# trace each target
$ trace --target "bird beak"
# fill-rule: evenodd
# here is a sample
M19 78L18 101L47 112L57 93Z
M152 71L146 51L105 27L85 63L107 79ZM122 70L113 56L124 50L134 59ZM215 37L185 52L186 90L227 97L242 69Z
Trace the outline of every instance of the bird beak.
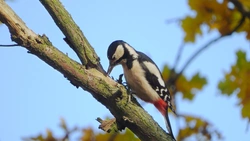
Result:
M110 61L109 66L107 72L108 76L109 75L114 67L113 63Z
M109 75L111 72L114 66L109 65L107 73Z

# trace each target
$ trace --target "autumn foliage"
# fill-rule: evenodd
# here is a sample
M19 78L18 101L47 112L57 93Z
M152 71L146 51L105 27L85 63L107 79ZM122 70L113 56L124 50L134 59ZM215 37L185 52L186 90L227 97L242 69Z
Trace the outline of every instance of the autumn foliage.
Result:
M188 4L192 12L181 20L181 27L185 35L183 39L184 43L195 43L198 35L200 36L211 31L216 31L219 33L219 37L209 42L203 47L197 51L197 54L204 48L208 47L215 42L226 36L229 36L234 33L245 33L246 40L250 40L250 0L188 0ZM239 102L238 106L241 107L242 118L250 119L250 80L249 82L250 74L250 61L248 60L244 51L240 50L235 53L237 58L230 71L225 73L224 77L218 84L218 89L220 90L221 94L226 96L237 95ZM181 71L177 71L175 67L166 65L162 69L163 78L170 87L172 93L173 101L175 100L176 92L182 95L183 100L187 100L192 101L200 90L208 83L206 77L202 76L200 72L195 72L191 78L186 76L183 72L186 67L185 65ZM60 126L65 132L65 136L59 137L55 137L52 131L48 129L45 136L41 135L34 137L27 138L24 140L51 141L70 139L71 134L77 132L81 133L78 140L85 141L139 141L139 139L128 129L121 133L104 133L96 132L96 129L88 128L80 128L76 127L72 129L68 128L64 120L61 120ZM213 140L222 139L223 135L216 129L216 125L212 125L210 122L203 118L187 114L177 113L176 118L183 119L185 122L185 126L179 129L177 140L180 141L194 136L197 140L201 138L205 140ZM194 53L194 57L190 57L189 63L197 56ZM175 106L178 112L178 102Z
M227 34L234 30L240 22L244 19L241 26L235 31L238 32L244 32L246 33L246 37L249 41L250 39L250 21L249 16L247 19L246 16L248 15L242 14L242 13L239 9L239 7L236 7L232 2L236 0L224 0L220 2L217 0L189 0L188 4L189 4L191 10L192 10L196 13L195 16L189 16L185 17L182 21L182 28L186 34L184 38L185 43L186 42L195 42L196 36L199 35L203 35L202 26L207 26L209 30L204 32L208 32L212 30L217 30L222 36ZM249 10L250 6L250 1L248 0L239 0L238 2L241 4L243 9Z

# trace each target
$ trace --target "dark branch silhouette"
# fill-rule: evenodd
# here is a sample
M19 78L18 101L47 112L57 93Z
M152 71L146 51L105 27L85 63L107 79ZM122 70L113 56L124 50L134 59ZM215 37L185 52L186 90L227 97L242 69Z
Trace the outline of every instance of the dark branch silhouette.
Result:
M242 15L250 19L250 11L247 11L244 7L242 3L238 0L228 0L234 4L234 5L239 11Z
M179 47L179 50L178 50L176 58L174 64L173 70L175 70L180 60L181 56L182 53L184 48L185 44L183 41Z
M10 47L21 46L17 44L5 45L1 45L0 43L0 47Z
M175 84L176 80L182 75L185 70L190 64L197 56L211 45L217 41L222 39L223 38L233 34L236 31L242 26L246 18L245 14L244 16L243 14L242 17L239 22L235 27L234 29L233 29L229 32L223 35L221 35L210 41L195 52L187 61L179 73L175 74L171 74L170 77L170 78L167 83L172 85Z

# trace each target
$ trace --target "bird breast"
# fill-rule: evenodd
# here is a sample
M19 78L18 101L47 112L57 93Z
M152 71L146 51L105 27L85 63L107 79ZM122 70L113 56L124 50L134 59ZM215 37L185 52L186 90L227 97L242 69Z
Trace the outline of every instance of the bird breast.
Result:
M141 67L138 61L133 61L133 67L130 69L128 69L126 64L122 64L123 70L124 70L124 74L126 81L128 85L135 94L137 96L141 99L147 102L151 102L152 103L160 98L156 91L150 86L145 77L145 72Z

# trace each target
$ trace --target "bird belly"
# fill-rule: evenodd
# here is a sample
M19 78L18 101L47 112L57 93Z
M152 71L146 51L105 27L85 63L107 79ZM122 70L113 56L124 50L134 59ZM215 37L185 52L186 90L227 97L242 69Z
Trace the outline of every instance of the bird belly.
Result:
M147 82L145 76L144 78L145 74L143 73L145 73L141 68L137 68L141 66L134 64L133 63L133 67L131 69L127 69L127 67L125 66L123 66L124 71L124 75L127 83L128 85L135 94L137 96L141 99L147 102L153 103L159 99L160 98L156 91L147 83L144 82Z

